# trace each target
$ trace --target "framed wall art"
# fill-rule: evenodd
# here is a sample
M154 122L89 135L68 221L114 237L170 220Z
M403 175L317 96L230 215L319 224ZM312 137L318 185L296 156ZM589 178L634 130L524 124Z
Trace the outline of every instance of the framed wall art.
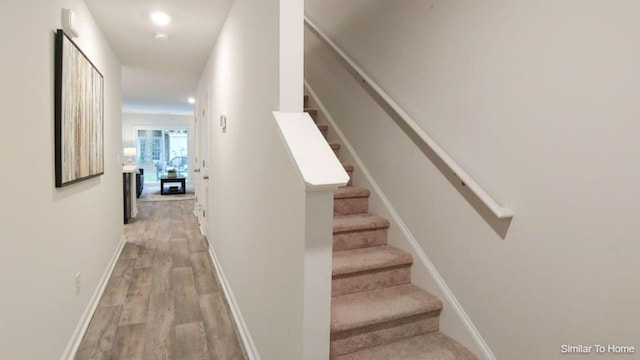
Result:
M55 48L55 179L56 187L61 187L104 174L104 77L79 48L60 28L56 33Z

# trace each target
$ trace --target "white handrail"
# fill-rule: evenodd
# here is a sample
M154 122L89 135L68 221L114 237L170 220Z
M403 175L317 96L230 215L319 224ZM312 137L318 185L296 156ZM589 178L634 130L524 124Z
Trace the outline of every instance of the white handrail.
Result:
M500 205L465 172L435 141L425 133L423 129L417 125L413 119L373 80L347 55L312 22L305 15L305 24L336 52L376 93L420 138L453 172L462 182L468 188L490 209L497 218L504 219L512 218L515 214L510 208Z

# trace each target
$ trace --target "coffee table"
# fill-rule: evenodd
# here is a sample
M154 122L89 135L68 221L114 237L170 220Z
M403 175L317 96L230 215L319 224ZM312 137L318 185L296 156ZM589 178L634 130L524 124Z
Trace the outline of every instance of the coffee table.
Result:
M160 178L160 195L181 194L186 194L186 187L185 182L186 178L183 176L170 177L166 175L162 175ZM165 191L165 186L164 188L165 183L180 183L180 190L176 191Z

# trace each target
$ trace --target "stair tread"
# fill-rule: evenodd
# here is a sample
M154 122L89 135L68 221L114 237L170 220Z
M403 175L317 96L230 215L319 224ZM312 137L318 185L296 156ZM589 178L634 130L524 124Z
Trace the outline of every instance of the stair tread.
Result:
M386 245L379 246L338 251L333 252L332 275L335 276L385 268L412 264L413 260L412 256L408 253L397 248Z
M330 147L334 150L340 149L341 145L338 143L329 143Z
M352 164L346 163L342 163L342 164L346 171L352 171L354 170L354 166Z
M330 127L326 124L317 124L317 127L322 130L326 130Z
M366 188L354 186L343 186L345 187L340 187L335 190L334 195L334 199L355 198L361 198L370 196L370 190Z
M420 335L395 341L385 344L336 357L334 360L384 360L388 359L401 360L477 360L477 357L467 349L457 342L439 331L435 331L424 335Z
M388 228L390 224L388 220L374 214L368 213L361 213L359 214L335 215L333 221L333 230L334 234L340 232L355 231L369 229L375 229Z
M331 317L331 332L334 333L413 316L441 310L443 304L438 298L411 284L406 284L382 289L345 295L332 298Z
M305 107L304 110L304 112L312 112L317 113L318 111L318 109L317 108Z

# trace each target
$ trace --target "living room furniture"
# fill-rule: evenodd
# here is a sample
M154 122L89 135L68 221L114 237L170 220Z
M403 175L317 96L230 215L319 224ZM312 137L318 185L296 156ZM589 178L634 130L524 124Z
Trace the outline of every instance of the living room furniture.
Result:
M140 168L139 168L136 173L136 195L138 199L141 195L144 187L144 169Z
M123 204L124 224L128 224L131 217L131 173L123 172Z
M136 178L137 180L137 165L124 165L123 168L123 204L124 222L125 224L129 223L130 219L135 217L137 214L137 206L135 189L137 189Z
M170 177L166 175L162 175L160 178L160 195L179 194L186 194L186 183L185 185L186 178L183 176ZM180 185L178 188L177 185L175 191L173 186L169 186L169 189L165 190L165 183L171 184L172 183L179 183Z

